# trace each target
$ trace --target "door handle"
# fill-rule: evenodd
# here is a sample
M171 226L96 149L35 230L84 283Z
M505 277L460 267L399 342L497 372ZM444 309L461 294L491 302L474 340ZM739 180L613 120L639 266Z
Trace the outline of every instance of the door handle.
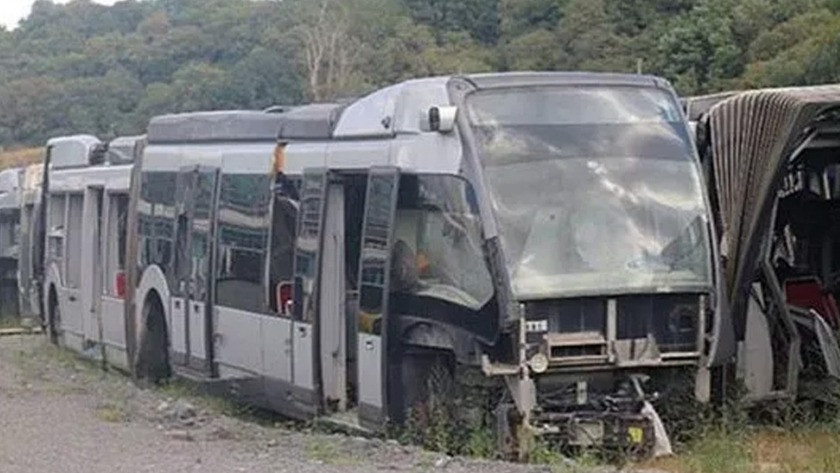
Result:
M76 296L70 295L69 297L68 295L68 300L72 302L74 302L78 299L77 298Z
M374 346L373 341L369 340L365 342L365 349L370 351L374 349Z
M298 330L301 335L305 337L307 333L306 327L305 326L302 326L298 327Z

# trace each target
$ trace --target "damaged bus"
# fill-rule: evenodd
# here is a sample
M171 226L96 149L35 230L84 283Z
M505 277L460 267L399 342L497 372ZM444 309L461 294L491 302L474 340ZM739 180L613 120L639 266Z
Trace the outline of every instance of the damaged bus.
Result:
M508 73L420 79L391 86L347 104L317 104L285 109L281 113L218 112L163 116L150 121L146 146L134 168L127 236L126 341L137 375L155 380L176 374L210 382L260 405L300 418L328 416L378 431L436 395L432 372L443 372L457 384L497 394L488 401L504 442L524 433L553 436L575 446L612 444L650 448L659 433L649 401L687 387L701 401L709 400L711 369L734 353L718 267L718 252L696 152L678 100L666 81L648 76L571 73Z
M840 86L809 87L759 90L688 99L690 118L697 122L698 146L705 166L715 214L720 226L727 286L738 350L735 378L745 386L747 400L755 401L804 397L837 404L837 384L840 380L840 347L837 342L840 314L836 300L840 295L840 227L837 223L840 199ZM705 104L691 110L691 104Z
M20 208L22 168L14 168L0 171L0 319L7 317L19 317L17 290L17 275L20 252Z
M50 139L46 146L45 167L41 201L45 207L41 215L43 224L35 224L34 228L44 228L43 273L38 276L49 335L54 342L119 368L130 370L130 364L126 352L124 312L126 227L129 200L128 195L136 137L121 137L107 144L88 134Z

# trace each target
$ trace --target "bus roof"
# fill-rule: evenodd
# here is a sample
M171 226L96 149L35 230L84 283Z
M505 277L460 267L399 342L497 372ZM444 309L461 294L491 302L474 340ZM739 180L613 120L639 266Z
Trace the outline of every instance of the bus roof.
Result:
M572 86L583 85L670 87L664 79L645 75L576 72L508 72L436 77L409 80L381 89L349 103L319 103L299 106L277 107L264 111L242 110L172 114L152 118L148 128L148 140L150 144L162 144L208 142L245 142L279 140L314 140L380 138L392 137L400 133L416 133L420 131L419 117L433 106L450 105L447 88L451 81L457 79L467 81L477 89L558 85Z
M96 146L101 144L100 140L94 136L90 135L73 135L48 139L47 146L50 150L50 166L55 169L73 167L80 167L89 165L90 153Z
M147 137L149 143L216 142L235 141L247 142L276 140L281 121L284 114L247 110L232 110L228 111L215 111L165 115L152 118L149 124Z
M609 73L583 72L538 72L525 71L521 72L492 73L470 74L462 77L472 83L479 89L507 87L543 86L548 85L574 86L578 85L645 86L651 87L655 86L664 87L668 86L668 82L661 78L649 75Z
M134 150L137 142L145 138L145 135L138 135L136 136L124 136L118 137L109 142L108 149L108 154L107 161L112 164L125 164L133 162L134 158Z

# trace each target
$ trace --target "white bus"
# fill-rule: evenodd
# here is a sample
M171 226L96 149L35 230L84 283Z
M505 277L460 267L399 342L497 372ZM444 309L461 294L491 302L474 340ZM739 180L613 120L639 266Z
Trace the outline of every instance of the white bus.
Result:
M109 145L92 136L80 135L53 139L48 142L46 154L47 177L43 187L43 200L46 204L45 221L45 262L42 282L44 302L50 335L54 341L127 370L130 366L126 353L124 314L126 221L135 137L119 138Z
M137 374L156 380L177 374L223 385L259 404L299 418L339 414L373 430L404 419L407 409L421 408L430 395L428 377L438 368L458 381L480 378L479 386L503 386L508 395L492 400L502 435L513 435L515 423L576 445L610 444L652 446L655 422L643 409L651 398L687 388L707 402L711 389L710 368L727 360L733 352L728 314L722 308L717 250L699 165L685 117L669 84L655 77L580 73L510 73L432 78L404 82L345 105L317 104L276 112L215 112L157 117L149 125L147 146L136 166L128 223L127 346ZM52 283L58 302L70 291ZM75 213L92 214L82 198Z
M20 244L20 209L22 168L14 168L0 171L0 317L17 317L19 313L17 291L17 270L19 262Z

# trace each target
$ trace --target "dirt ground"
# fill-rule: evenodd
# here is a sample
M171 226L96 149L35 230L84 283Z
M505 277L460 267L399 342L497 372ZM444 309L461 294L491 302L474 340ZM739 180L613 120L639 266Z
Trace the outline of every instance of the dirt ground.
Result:
M296 424L291 428L284 424L262 422L245 418L225 401L194 395L179 387L145 390L137 387L121 374L104 372L94 364L52 347L40 336L0 337L0 469L3 473L190 472L316 472L425 471L509 473L579 471L561 466L530 466L456 458L380 440L313 432Z

